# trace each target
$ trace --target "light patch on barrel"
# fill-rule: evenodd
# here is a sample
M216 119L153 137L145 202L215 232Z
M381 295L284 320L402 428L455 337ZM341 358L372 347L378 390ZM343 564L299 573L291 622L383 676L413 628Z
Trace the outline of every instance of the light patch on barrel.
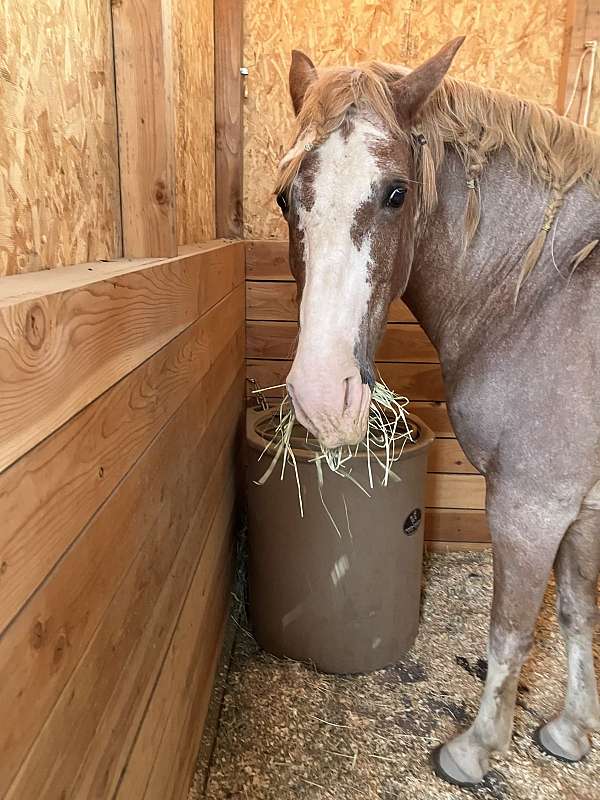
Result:
M290 611L282 617L281 623L282 625L282 629L285 630L289 625L300 617L302 613L304 605L303 603L300 603Z
M350 563L347 556L343 554L335 563L330 573L331 579L334 586L337 586L348 571L350 567Z

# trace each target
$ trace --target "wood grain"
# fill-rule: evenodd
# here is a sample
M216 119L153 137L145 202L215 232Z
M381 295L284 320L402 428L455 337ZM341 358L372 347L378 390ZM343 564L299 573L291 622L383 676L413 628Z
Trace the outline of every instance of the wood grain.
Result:
M381 363L376 364L387 384L401 395L405 395L412 400L438 401L444 399L444 391L441 373L439 366L434 364L392 363ZM291 361L284 361L247 359L247 376L256 380L262 388L283 384L291 366ZM266 394L270 397L281 396L281 390L277 389Z
M59 3L4 0L0 3L1 57L0 88L0 277L91 260L118 258L121 252L117 118L115 107L110 3L85 0L63 0Z
M425 506L432 508L484 509L485 505L485 480L483 476L477 475L447 474L434 473L427 475Z
M157 669L160 662L160 642L168 643L168 626L177 618L177 598L184 599L187 577L195 564L193 552L201 543L194 532L180 562L183 573L169 566L213 472L219 490L223 484L214 454L222 452L232 473L231 443L240 409L241 382L235 375L241 356L240 341L236 359L229 358L218 363L191 394L93 520L67 556L5 634L0 651L0 714L10 722L0 732L3 757L0 767L0 796L20 763L8 797L58 797L73 784L89 747L93 744L96 759L109 752L118 760L124 757L134 713L140 715L144 708L143 691L154 683L150 674L138 672L136 682L120 684L119 675L125 667L135 673L132 657L141 636L147 636L137 663L146 661ZM84 780L117 778L106 763L101 776L89 767ZM148 618L164 587L167 599L152 626ZM105 736L98 735L102 718L117 711ZM36 658L27 657L35 631ZM73 796L107 796L101 792Z
M408 410L420 418L434 433L437 438L454 438L455 435L449 418L446 403L437 401L428 402L426 401L411 401L408 406Z
M441 541L425 541L425 547L428 552L435 553L466 552L473 551L478 552L490 550L491 546L491 542Z
M567 0L566 7L567 16L563 44L563 50L559 76L557 108L563 114L572 95L579 62L587 41L600 40L600 0ZM568 117L582 122L584 101L587 85L587 73L589 69L589 55L584 63L583 76ZM595 85L593 90L589 126L595 130L600 130L600 110L597 105L600 98L600 86L598 86L598 69L596 69Z
M470 463L456 439L448 438L441 438L434 441L430 449L428 459L428 471L431 473L455 473L478 474L474 466Z
M265 320L288 321L296 322L298 318L297 289L295 282L285 281L247 280L246 285L246 311L248 320ZM415 318L404 303L399 299L392 302L388 318L388 322L415 322Z
M137 264L131 268L126 261L120 262L120 271L113 265L96 265L93 282L80 283L81 268L64 268L59 280L63 287L72 273L71 286L45 295L43 288L36 294L31 282L37 275L16 276L6 280L11 285L2 287L6 297L0 299L0 382L3 388L0 398L0 472L74 415L196 320L230 289L242 281L241 245L225 246L221 244L169 260ZM41 287L47 286L47 280L41 279Z
M490 537L485 511L470 509L459 510L453 509L441 509L425 508L425 539L431 541L468 541L472 542L489 541Z
M219 237L243 238L243 150L242 79L240 72L242 64L243 30L243 6L236 0L214 0L215 66L216 186L216 230Z
M0 559L4 566L0 586L0 632L4 629L75 539L91 516L106 499L193 388L221 358L235 358L240 343L231 340L243 325L243 286L239 285L200 319L57 431L0 475L0 516L6 523L0 527Z
M390 361L405 362L438 363L439 359L437 353L421 327L414 324L392 323L387 325L383 338L375 355L378 362ZM255 359L292 359L297 344L298 332L298 324L293 322L250 321L247 325L247 357Z
M289 246L287 241L270 239L272 240L246 240L245 244L246 250L246 275L248 279L257 280L278 280L293 281L289 266Z
M197 751L213 679L228 606L231 578L231 540L222 524L215 526L218 535L212 532L197 569L153 692L115 796L115 800L145 800L186 797L192 776L189 761Z
M171 0L173 25L174 101L176 120L176 179L177 183L176 202L177 236L179 245L215 239L215 144L214 27L213 0Z
M175 113L173 91L172 7L171 0L129 0L112 3L115 79L117 103L123 243L124 257L162 256L171 257L177 255L176 216L176 184Z

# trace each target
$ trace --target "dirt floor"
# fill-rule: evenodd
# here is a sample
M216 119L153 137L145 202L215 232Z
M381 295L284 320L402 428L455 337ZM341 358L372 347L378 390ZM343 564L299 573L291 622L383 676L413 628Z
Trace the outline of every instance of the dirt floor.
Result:
M484 786L475 790L453 789L435 777L430 768L430 749L470 723L476 711L486 668L486 639L492 584L490 552L433 555L427 559L421 629L415 646L404 662L387 670L356 677L322 675L298 663L278 660L262 652L246 632L238 631L226 680L218 732L207 779L198 777L189 800L358 800L425 800L459 798L511 800L600 800L600 737L596 737L592 753L581 765L565 765L541 753L530 739L533 730L558 710L565 690L564 648L555 619L553 586L549 588L538 627L535 648L522 674L512 747L508 758L496 758Z

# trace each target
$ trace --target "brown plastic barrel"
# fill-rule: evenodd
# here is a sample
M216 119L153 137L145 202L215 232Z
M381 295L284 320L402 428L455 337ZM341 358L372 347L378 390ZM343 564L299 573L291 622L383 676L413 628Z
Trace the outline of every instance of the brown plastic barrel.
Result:
M421 590L424 506L427 452L435 436L415 415L408 415L417 432L414 443L408 443L393 470L401 480L382 487L377 479L370 490L366 454L360 454L352 460L352 476L372 494L369 499L355 484L324 469L323 499L339 530L338 535L321 501L311 446L294 447L301 484L304 514L301 518L294 470L287 466L283 481L276 470L264 485L255 485L270 463L268 452L259 463L258 458L268 441L259 431L273 411L249 411L247 428L248 454L249 609L255 637L264 649L278 656L309 662L322 671L332 673L359 673L379 669L400 661L413 644L418 628ZM382 474L378 468L373 478Z

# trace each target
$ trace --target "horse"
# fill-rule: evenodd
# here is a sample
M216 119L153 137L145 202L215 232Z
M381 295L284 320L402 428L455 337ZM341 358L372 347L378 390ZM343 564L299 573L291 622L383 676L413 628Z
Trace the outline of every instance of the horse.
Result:
M488 671L479 709L471 726L432 753L435 772L450 783L473 787L485 779L491 753L508 753L519 674L531 645L535 623L551 571L555 569L558 616L568 655L568 681L563 708L533 734L545 753L574 763L590 751L590 733L600 730L600 709L591 642L597 617L596 589L600 556L600 246L600 136L535 103L446 75L464 37L452 41L414 70L378 62L318 70L307 55L293 50L288 82L296 119L292 142L279 165L276 199L288 224L290 266L298 286L300 339L286 385L298 420L327 447L353 444L364 438L375 372L374 358L392 299L401 295L439 353L450 419L463 450L486 480L486 512L492 539L494 587L488 644Z

